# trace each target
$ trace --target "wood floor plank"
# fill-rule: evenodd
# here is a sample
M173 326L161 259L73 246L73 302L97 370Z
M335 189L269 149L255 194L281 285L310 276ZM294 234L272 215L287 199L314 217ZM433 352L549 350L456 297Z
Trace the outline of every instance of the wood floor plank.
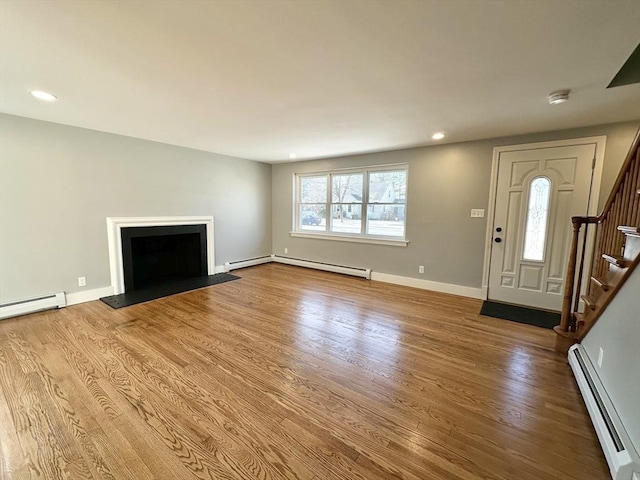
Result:
M524 480L607 479L609 471L566 359L553 352L554 335L550 330L480 316L478 300L271 263L238 271L242 279L117 310L97 301L0 322L0 476L12 479L37 478L339 480L435 479L450 480Z
M4 391L6 381L0 380L0 478L10 478L18 472L22 466L23 460L22 452L17 434L17 430L10 412L9 400ZM0 376L5 376L3 365L5 362L4 355L0 347Z
M3 383L2 387L5 393L11 389L13 394L7 395L9 408L14 420L14 425L20 425L16 430L20 442L23 455L23 469L33 478L41 478L62 479L69 478L68 465L79 457L72 451L71 438L65 435L57 418L55 410L49 403L37 373L33 370L34 366L26 352L16 345L15 335L12 331L9 337L11 346L16 348L12 351L5 351L2 360L12 373L9 383L3 375ZM25 369L20 368L18 358L29 363L29 368Z

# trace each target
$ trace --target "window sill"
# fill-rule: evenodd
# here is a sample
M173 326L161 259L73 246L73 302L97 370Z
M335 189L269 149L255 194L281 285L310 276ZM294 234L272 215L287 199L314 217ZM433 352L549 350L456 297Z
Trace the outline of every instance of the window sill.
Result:
M291 237L307 238L325 240L341 241L345 242L360 243L394 246L399 247L405 247L409 244L409 240L399 239L393 239L370 237L351 236L343 235L320 233L310 233L293 231L289 233Z

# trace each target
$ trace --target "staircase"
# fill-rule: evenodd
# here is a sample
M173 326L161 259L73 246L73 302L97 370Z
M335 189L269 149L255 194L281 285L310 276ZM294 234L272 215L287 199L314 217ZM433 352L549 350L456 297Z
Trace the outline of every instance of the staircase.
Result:
M596 217L572 217L573 234L569 261L567 267L561 322L555 329L556 335L556 351L566 354L570 346L581 341L597 321L601 314L640 262L640 130L639 130L619 174L602 213ZM589 282L584 290L582 282ZM585 272L591 272L588 280Z

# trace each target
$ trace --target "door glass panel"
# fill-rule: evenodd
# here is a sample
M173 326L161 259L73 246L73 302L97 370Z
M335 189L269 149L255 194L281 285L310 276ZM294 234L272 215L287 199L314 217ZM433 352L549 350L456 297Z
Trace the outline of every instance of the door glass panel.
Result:
M531 180L527 213L523 260L543 261L544 257L544 251L547 233L547 222L551 188L551 183L549 179L545 177L537 177Z

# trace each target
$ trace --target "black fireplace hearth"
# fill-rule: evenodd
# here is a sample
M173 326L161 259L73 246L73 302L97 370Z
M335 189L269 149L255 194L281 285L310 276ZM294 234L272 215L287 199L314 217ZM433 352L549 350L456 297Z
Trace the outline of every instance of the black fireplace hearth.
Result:
M239 278L233 275L222 273L208 276L207 237L206 225L185 225L121 228L121 237L125 293L100 298L103 302L114 308L119 308L136 304L183 292L222 283Z
M130 306L168 296L235 280L241 277L226 273L220 273L218 274L192 278L184 280L170 282L150 287L143 289L100 298L100 300L115 309Z

